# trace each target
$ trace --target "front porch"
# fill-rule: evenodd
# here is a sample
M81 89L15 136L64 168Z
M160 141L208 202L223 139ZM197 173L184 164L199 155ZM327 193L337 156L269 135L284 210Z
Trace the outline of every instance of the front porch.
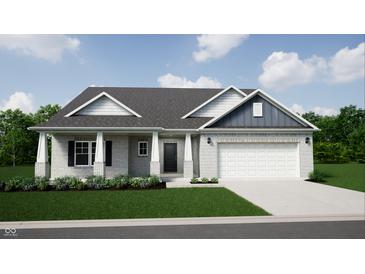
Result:
M199 135L193 132L184 132L168 133L155 131L151 132L112 132L108 131L88 132L40 132L37 157L37 161L35 165L35 175L53 179L64 176L75 176L81 178L93 175L110 178L119 175L141 176L156 175L166 179L183 178L190 179L195 176L199 176ZM51 137L51 166L48 160L48 137Z

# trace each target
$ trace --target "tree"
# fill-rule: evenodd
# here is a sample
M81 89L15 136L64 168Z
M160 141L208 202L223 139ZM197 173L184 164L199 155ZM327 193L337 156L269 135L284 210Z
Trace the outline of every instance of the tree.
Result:
M47 121L58 112L60 111L61 107L60 105L56 104L55 105L47 104L49 105L41 106L39 109L33 116L34 123L35 125L43 123Z
M31 115L26 114L19 110L20 109L12 110L8 109L8 110L0 112L0 129L1 133L0 142L0 159L3 164L7 164L11 163L14 167L18 163L22 163L28 159L30 155L34 154L33 142L34 144L34 133L33 133L26 129L34 124L34 123Z

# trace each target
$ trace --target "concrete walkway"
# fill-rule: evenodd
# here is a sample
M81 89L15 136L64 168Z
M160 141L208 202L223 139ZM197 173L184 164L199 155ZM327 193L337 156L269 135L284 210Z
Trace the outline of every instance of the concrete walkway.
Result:
M321 184L308 182L297 178L290 179L286 178L272 179L246 179L221 179L221 183L227 188L276 216L285 216L289 215L304 216L316 216L320 215L324 216L339 215L365 215L365 193Z

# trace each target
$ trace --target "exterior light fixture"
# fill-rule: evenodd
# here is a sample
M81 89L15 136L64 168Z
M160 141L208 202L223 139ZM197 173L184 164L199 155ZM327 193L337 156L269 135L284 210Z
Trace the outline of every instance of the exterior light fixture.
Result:
M308 144L310 143L310 137L306 137L305 139L305 143Z
M207 139L207 144L211 144L212 142L211 138L209 136Z

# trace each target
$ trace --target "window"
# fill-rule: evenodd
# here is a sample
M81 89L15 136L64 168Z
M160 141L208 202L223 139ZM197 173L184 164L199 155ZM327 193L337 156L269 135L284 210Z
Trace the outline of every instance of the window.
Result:
M89 142L87 141L77 141L79 142L75 142L75 160L76 165L82 166L86 166L89 165Z
M262 103L253 103L253 117L261 117L263 116L262 109Z
M95 162L96 142L94 141L75 141L75 165L78 166L93 166L94 162ZM105 157L105 141L104 143L104 159Z
M148 142L146 141L139 141L138 144L138 156L148 156Z

